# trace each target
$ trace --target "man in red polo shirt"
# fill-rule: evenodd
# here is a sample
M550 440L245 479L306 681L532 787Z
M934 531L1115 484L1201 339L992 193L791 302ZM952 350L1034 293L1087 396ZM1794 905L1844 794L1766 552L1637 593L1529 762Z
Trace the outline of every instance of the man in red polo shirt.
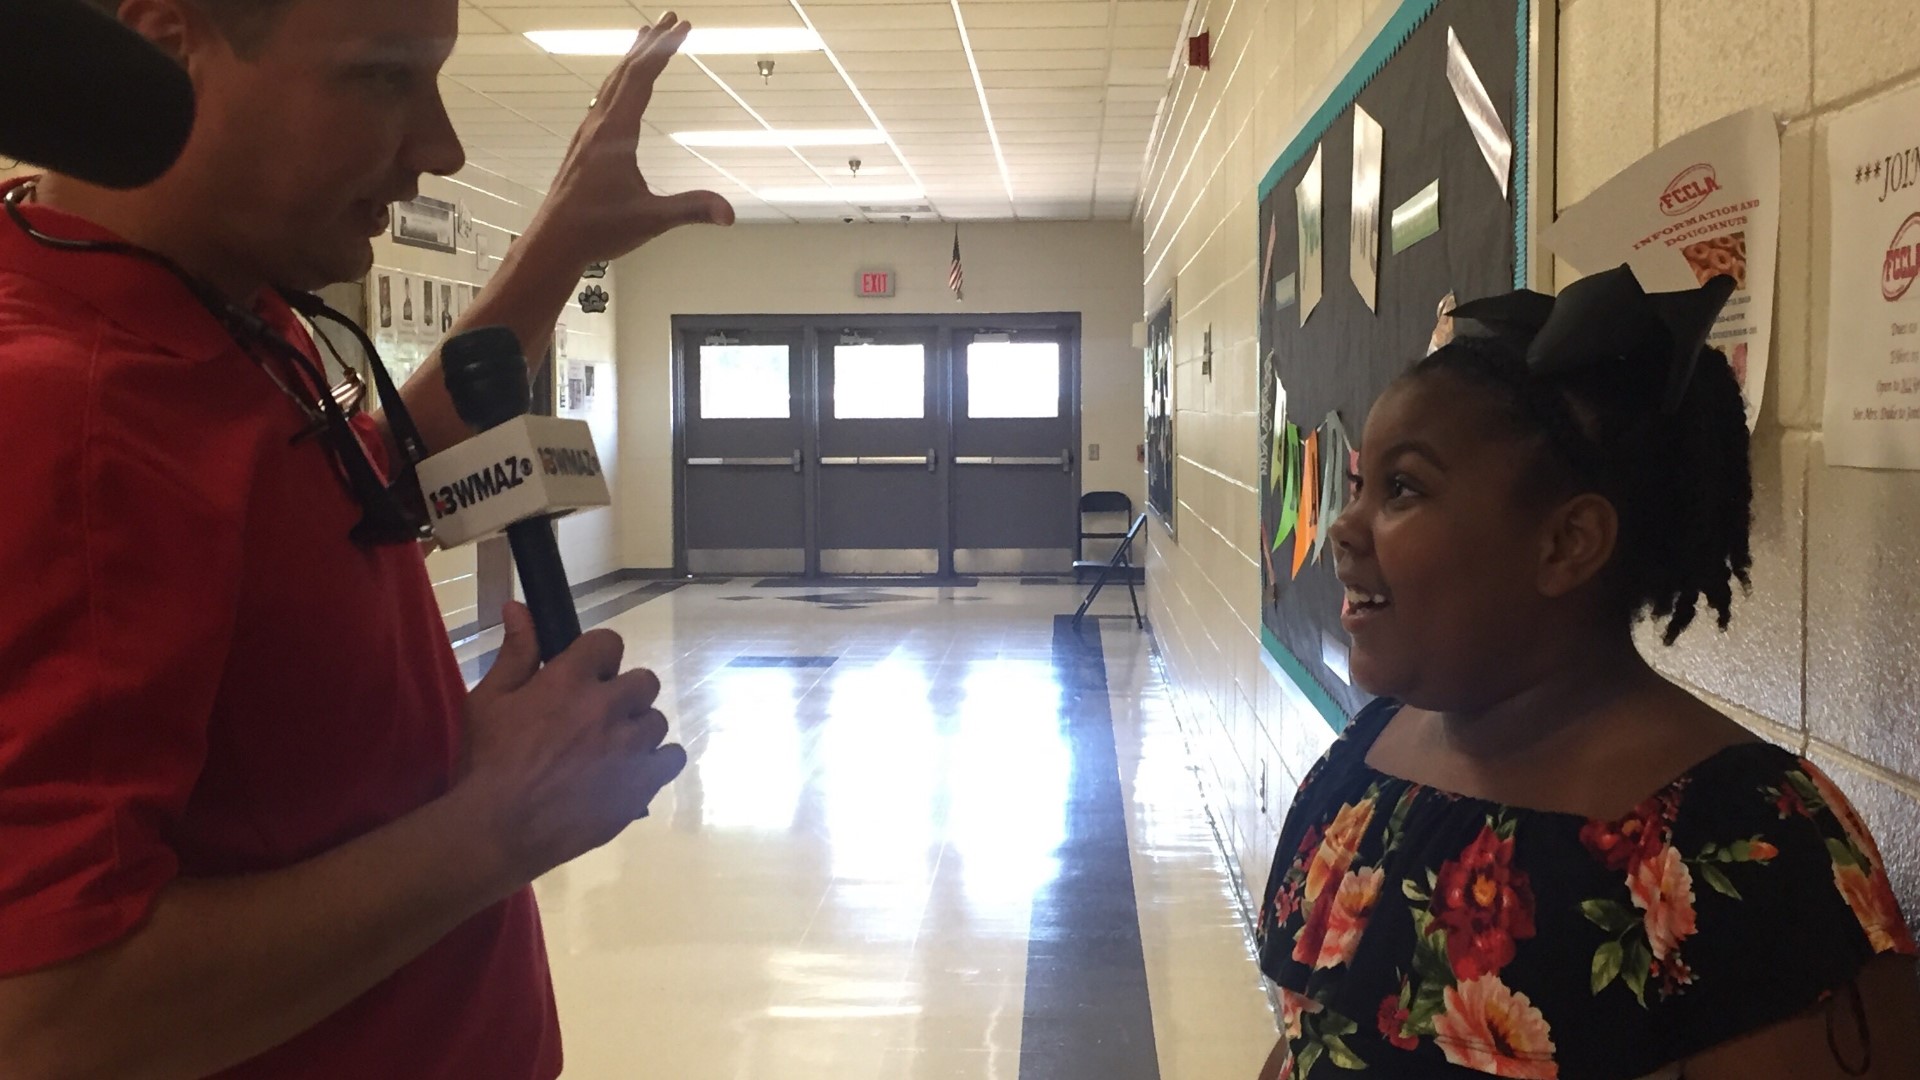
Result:
M560 1072L558 1027L530 880L617 835L685 765L654 705L659 683L646 671L623 674L620 640L596 632L542 670L525 609L509 609L507 642L489 679L465 694L416 545L350 541L363 508L337 475L326 439L296 439L308 418L261 366L258 340L243 345L212 312L232 307L313 360L315 344L271 287L301 290L365 275L390 202L411 196L421 173L453 174L464 158L437 92L437 72L454 45L458 0L102 0L186 67L200 99L193 137L179 165L147 189L113 193L56 175L8 184L0 231L0 902L0 1073L13 1078L85 1076L547 1080ZM646 32L600 93L542 209L466 322L512 326L536 356L583 269L687 222L732 222L718 195L652 196L634 163L642 115L654 82L688 29L671 15ZM466 437L432 363L402 395L431 449ZM186 277L150 260L97 247L121 241L167 257ZM380 420L360 418L370 460L382 464Z

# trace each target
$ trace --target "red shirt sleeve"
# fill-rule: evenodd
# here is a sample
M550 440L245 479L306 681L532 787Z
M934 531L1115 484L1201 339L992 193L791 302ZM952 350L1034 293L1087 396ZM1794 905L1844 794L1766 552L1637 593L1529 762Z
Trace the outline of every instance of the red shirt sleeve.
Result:
M239 511L209 496L193 444L179 445L180 419L164 387L184 359L117 353L112 341L128 339L96 318L73 318L69 326L34 324L0 301L0 625L0 976L51 966L117 941L140 924L179 868L169 837L184 811L204 761L208 724L233 626L239 547Z

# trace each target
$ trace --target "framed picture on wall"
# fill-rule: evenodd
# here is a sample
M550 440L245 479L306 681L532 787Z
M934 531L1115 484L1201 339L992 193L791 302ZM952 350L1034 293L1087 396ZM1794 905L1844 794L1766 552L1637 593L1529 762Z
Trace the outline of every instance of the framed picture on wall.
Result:
M1146 355L1146 458L1149 504L1170 535L1175 535L1175 411L1173 395L1173 299L1170 295L1148 324Z
M457 207L453 203L421 196L407 202L393 204L392 212L392 238L396 243L449 253L457 253Z

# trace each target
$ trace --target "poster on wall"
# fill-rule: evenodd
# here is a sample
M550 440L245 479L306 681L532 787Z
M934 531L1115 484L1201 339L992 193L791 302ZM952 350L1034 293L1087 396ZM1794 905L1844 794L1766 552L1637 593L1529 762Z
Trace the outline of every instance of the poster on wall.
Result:
M366 305L369 322L369 335L382 359L392 357L397 341L394 296L394 274L390 271L376 267L367 278L368 295Z
M1920 470L1920 289L1913 288L1920 273L1920 90L1913 90L1853 107L1831 121L1828 155L1832 209L1831 304L1824 425L1827 464L1847 467Z
M1614 178L1586 199L1567 209L1541 236L1545 246L1585 275L1628 264L1647 292L1693 289L1722 274L1734 277L1737 286L1709 340L1727 355L1746 394L1750 429L1757 420L1770 357L1780 214L1781 160L1779 129L1770 110L1754 109L1732 115L1664 145Z
M424 332L422 338L433 338L439 332L438 299L439 284L431 279L422 279L422 310L421 325Z
M417 289L417 281L412 275L400 274L399 279L400 289L398 326L403 338L411 339L417 327L417 309L415 297Z
M1335 576L1330 529L1348 503L1355 448L1375 399L1439 338L1435 312L1453 309L1448 297L1471 299L1509 292L1526 271L1515 242L1528 212L1528 191L1514 179L1512 153L1524 146L1527 0L1411 0L1397 7L1359 67L1338 82L1332 96L1273 164L1260 185L1259 241L1300 256L1297 278L1303 318L1262 318L1258 388L1261 638L1267 656L1336 729L1367 702L1364 691L1349 684L1348 639L1340 621L1345 591ZM1400 210L1395 244L1386 245L1387 211ZM1351 276L1356 288L1319 286Z
M1175 466L1173 377L1173 301L1170 296L1149 322L1146 355L1147 386L1146 449L1149 504L1170 535L1175 535Z
M409 201L391 204L392 238L396 243L448 253L457 253L458 209L454 203L422 196Z

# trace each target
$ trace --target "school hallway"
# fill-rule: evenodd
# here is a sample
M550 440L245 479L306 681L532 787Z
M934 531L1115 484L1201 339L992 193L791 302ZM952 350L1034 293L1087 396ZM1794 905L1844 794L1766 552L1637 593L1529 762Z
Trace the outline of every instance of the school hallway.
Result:
M568 1079L637 1077L919 1080L1180 1080L1254 1076L1277 1034L1238 898L1147 636L1134 627L1124 587L1108 589L1078 632L1070 624L1084 587L963 579L960 586L824 584L745 578L695 583L627 583L581 599L582 619L620 632L630 660L661 675L663 705L692 762L644 820L611 845L550 874L537 885L566 1042ZM482 635L459 650L471 680L489 663L498 635Z

